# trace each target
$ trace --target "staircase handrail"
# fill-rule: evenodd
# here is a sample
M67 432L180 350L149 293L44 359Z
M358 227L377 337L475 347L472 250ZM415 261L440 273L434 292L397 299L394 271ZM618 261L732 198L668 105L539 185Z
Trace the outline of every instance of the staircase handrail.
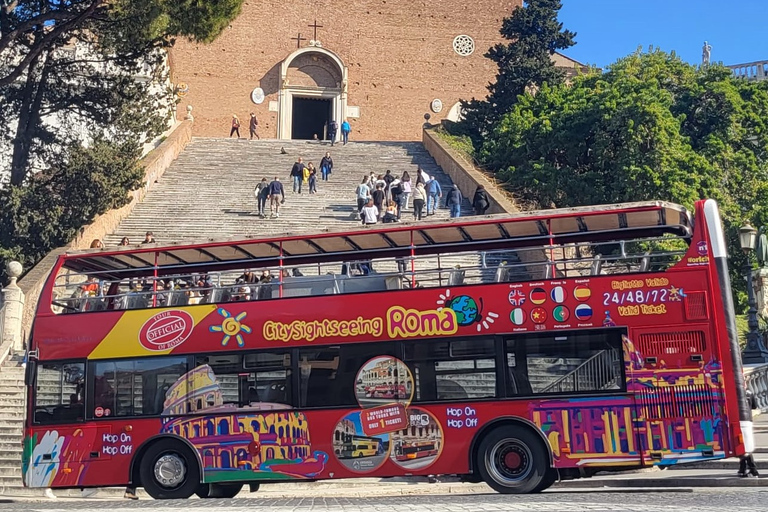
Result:
M544 393L558 391L562 391L562 385L566 382L573 381L572 391L579 391L578 384L582 377L592 377L598 375L600 369L606 367L611 368L613 363L618 359L618 351L615 349L604 349L594 355L572 370L544 388L541 392ZM602 389L606 383L601 383L598 387L593 386L589 390ZM608 380L608 372L605 372L605 380ZM598 365L598 359L602 364Z

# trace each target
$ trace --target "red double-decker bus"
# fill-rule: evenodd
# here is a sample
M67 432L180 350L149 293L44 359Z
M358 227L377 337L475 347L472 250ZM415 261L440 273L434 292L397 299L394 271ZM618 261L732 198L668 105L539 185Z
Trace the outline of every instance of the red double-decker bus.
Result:
M24 484L33 487L76 488L124 485L142 486L154 498L223 497L236 495L246 483L255 491L261 483L404 475L456 474L506 493L540 492L557 480L587 476L597 472L738 456L753 449L727 269L725 244L717 204L712 200L697 202L694 214L675 204L652 202L541 211L302 236L78 252L61 256L43 289L33 330L27 368L29 395L23 462ZM370 393L370 389L397 384L397 393ZM367 440L351 449L349 439Z

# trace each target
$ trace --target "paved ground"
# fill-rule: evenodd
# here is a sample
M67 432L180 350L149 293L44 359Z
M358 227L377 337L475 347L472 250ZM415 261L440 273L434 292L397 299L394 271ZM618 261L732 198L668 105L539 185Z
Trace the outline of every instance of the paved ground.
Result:
M758 511L766 509L768 494L755 490L737 490L715 491L711 490L643 491L630 491L624 490L612 492L594 490L589 492L569 491L549 491L539 495L509 496L496 494L466 495L342 498L331 496L307 498L267 499L257 497L228 500L193 500L160 502L149 500L134 502L106 500L82 500L60 499L47 502L0 502L0 511L29 511L78 510L124 512L146 509L159 510L206 509L221 509L230 512L250 512L267 509L271 512L340 511L353 512L443 511L448 512L517 511L552 512L654 512L685 512Z

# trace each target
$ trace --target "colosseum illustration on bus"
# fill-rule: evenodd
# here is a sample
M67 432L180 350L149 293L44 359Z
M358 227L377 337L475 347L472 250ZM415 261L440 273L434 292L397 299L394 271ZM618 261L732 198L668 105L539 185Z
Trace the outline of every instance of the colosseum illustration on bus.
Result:
M163 416L171 417L164 422L163 431L176 434L189 440L200 451L204 472L204 481L211 482L236 479L245 480L265 480L298 479L315 477L322 472L327 461L327 453L311 450L308 421L303 413L294 411L284 404L260 402L241 407L223 403L222 393L213 370L207 365L202 365L183 375L166 393ZM176 415L194 413L204 411L206 415L172 418Z

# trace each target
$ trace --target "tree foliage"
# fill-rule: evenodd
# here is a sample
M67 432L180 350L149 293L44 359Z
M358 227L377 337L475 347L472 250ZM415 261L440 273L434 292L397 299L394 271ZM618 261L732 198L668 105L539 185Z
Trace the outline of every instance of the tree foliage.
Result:
M133 122L123 124L121 136L140 139L153 137L162 131L169 114L169 92L152 86L163 81L163 53L159 49L172 45L175 37L180 36L203 42L214 40L240 11L243 0L211 0L203 2L192 0L17 0L0 4L0 125L12 128L0 133L12 147L11 184L19 185L54 152L84 137L72 127L84 127L90 133L113 133L116 118L134 110Z
M24 187L11 186L0 189L0 260L18 259L28 269L52 249L66 244L75 237L81 227L91 222L99 215L126 204L129 199L127 191L139 188L144 172L137 162L139 151L135 144L98 139L87 147L79 145L68 148L66 159L60 158L49 168L34 175Z
M733 78L728 67L714 66L698 69L671 55L657 50L649 53L636 53L618 61L606 73L577 77L571 85L543 86L535 96L524 95L514 109L499 122L482 147L481 159L494 169L512 191L542 207L560 207L656 199L674 201L690 208L698 198L713 198L718 200L732 245L732 267L738 273L744 257L738 249L736 231L744 221L763 226L768 222L768 82L751 82ZM742 278L733 280L743 289Z
M519 97L531 88L537 88L545 84L555 85L564 82L564 73L555 66L551 58L557 50L564 50L574 45L575 33L563 29L563 24L558 21L557 16L562 6L560 0L527 0L524 7L516 7L510 16L504 19L500 31L501 35L512 42L505 44L496 44L484 56L494 61L499 67L495 82L488 86L489 94L486 100L473 99L463 103L464 129L477 141L505 114L510 111L517 102Z

